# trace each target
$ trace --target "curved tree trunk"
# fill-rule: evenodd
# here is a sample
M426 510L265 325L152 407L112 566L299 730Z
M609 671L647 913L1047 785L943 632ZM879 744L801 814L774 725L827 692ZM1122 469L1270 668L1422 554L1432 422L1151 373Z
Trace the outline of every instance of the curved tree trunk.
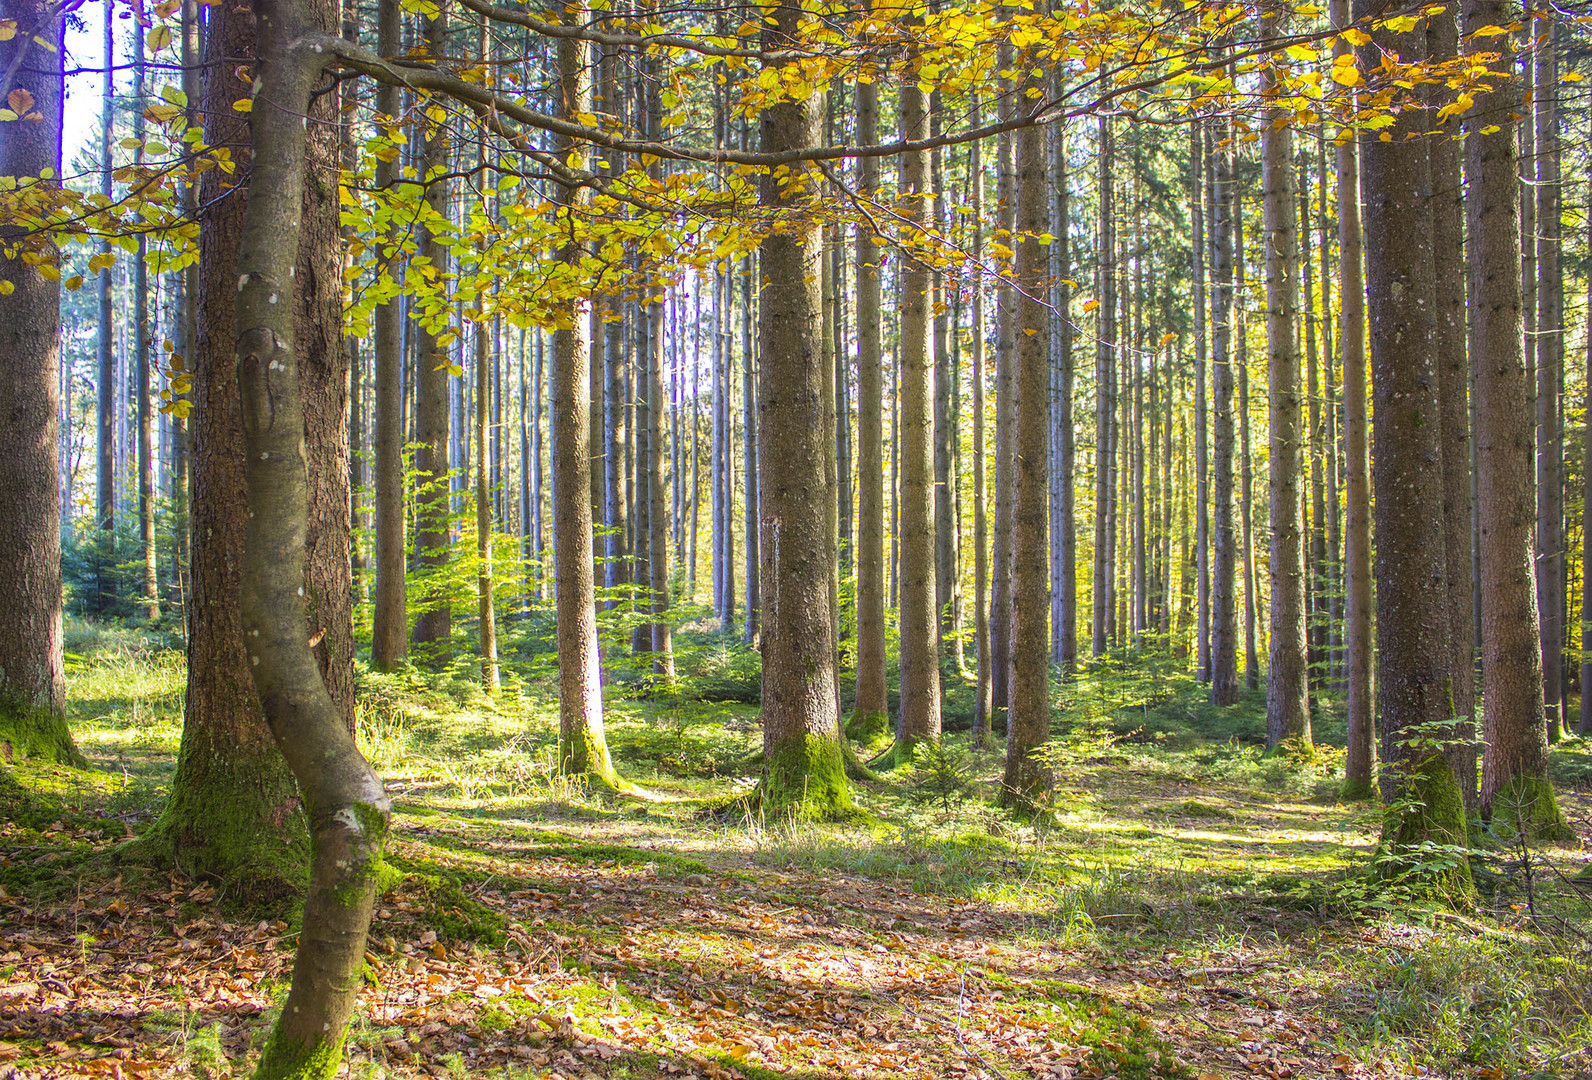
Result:
M244 529L240 605L250 670L271 731L303 794L312 838L312 870L290 991L256 1071L258 1078L335 1076L340 1064L342 1041L354 1008L390 806L378 777L371 771L305 637L307 593L313 590L310 519L317 496L306 460L314 444L306 424L316 399L301 392L296 329L317 316L314 282L304 283L312 297L298 301L304 241L325 242L299 226L305 198L320 200L305 176L317 159L306 150L311 137L303 120L329 54L311 35L325 15L299 0L258 0L254 10L260 57L254 71L259 112L251 114L252 173L250 198L238 231L235 355L248 511ZM340 330L335 304L329 326ZM346 458L335 463L346 479Z
M819 359L820 247L817 223L810 214L798 211L788 229L765 236L759 248L762 286L759 313L761 353L757 384L760 488L760 553L764 768L761 797L767 809L819 818L849 813L852 806L845 771L838 714L833 619L830 610L828 512L833 497L816 466L825 452L822 425L812 422L821 410L826 376ZM819 98L783 102L764 111L759 122L762 150L770 152L813 146L819 134ZM765 47L778 48L794 34L802 16L799 7L783 4L768 11L762 35ZM760 203L775 212L802 204L816 183L794 189L771 175L761 179Z
M59 374L60 368L59 284L0 250L0 277L15 289L0 298L0 417L0 459L7 463L9 482L0 486L0 610L7 612L0 624L0 761L29 757L82 765L63 718L65 697L60 552ZM60 170L64 90L61 54L63 19L41 0L0 0L0 17L23 27L40 26L36 34L48 47L31 47L14 80L14 88L31 94L42 122L12 122L0 136L0 175L26 178ZM0 70L10 71L28 37L20 35L0 44ZM12 243L21 229L0 223L0 243Z

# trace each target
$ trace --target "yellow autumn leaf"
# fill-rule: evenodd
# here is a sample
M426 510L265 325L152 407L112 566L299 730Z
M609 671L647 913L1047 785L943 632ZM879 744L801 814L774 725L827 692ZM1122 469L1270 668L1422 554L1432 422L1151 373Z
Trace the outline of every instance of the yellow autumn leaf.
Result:
M1096 300L1088 300L1082 306L1082 311L1085 313L1092 312L1100 307L1100 301Z
M170 25L159 25L150 30L147 36L147 45L150 52L158 52L169 45L173 39L173 33Z
M232 108L241 113L247 113L251 112L253 103L251 98L245 98L234 101Z
M35 97L25 88L18 87L10 92L7 98L7 103L12 110L19 115L26 113L35 105Z

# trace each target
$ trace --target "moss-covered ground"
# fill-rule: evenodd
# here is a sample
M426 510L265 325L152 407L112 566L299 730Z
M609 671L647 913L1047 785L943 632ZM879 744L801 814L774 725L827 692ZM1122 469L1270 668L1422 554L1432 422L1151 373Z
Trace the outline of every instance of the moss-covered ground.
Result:
M1579 1076L1592 1072L1592 964L1585 842L1592 805L1592 753L1576 738L1554 749L1561 806L1582 844L1498 847L1474 857L1479 906L1463 913L1428 909L1416 897L1371 886L1370 864L1383 823L1374 805L1340 803L1341 749L1262 753L1263 701L1252 695L1231 710L1212 710L1171 662L1101 670L1057 690L1051 768L1061 782L1047 813L1019 822L991 806L1000 759L965 747L965 685L949 676L946 748L851 791L858 815L833 823L735 812L763 768L745 655L711 644L684 660L679 684L662 689L615 666L607 728L617 767L647 798L596 793L555 773L557 719L546 664L510 662L504 692L489 701L462 676L361 675L359 738L395 796L389 887L379 900L348 1066L351 1077L991 1078L1440 1077ZM226 880L200 881L119 864L114 850L158 815L180 736L182 656L159 639L73 627L70 725L92 769L22 763L0 774L0 1076L246 1077L286 988L296 931L291 905L261 908ZM1341 706L1319 702L1317 733L1342 738Z

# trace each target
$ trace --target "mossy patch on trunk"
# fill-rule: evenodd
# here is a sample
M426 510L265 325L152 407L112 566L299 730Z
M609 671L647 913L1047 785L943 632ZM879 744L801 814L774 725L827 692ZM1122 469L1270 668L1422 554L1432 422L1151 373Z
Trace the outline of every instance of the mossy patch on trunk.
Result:
M833 820L851 816L855 811L846 776L846 765L840 741L810 733L774 744L766 756L764 774L759 796L764 809L810 819Z
M1388 810L1374 863L1376 875L1384 881L1397 883L1429 897L1457 907L1468 907L1476 895L1469 864L1465 814L1462 793L1452 767L1441 753L1432 753L1404 773L1401 793Z
M87 761L75 746L64 717L53 710L27 702L15 693L0 693L0 762L12 762L19 758L45 761L86 769Z
M1505 843L1515 842L1523 832L1527 840L1550 843L1571 843L1578 839L1558 806L1554 790L1550 782L1543 778L1517 775L1495 793L1491 801L1491 822L1494 834Z

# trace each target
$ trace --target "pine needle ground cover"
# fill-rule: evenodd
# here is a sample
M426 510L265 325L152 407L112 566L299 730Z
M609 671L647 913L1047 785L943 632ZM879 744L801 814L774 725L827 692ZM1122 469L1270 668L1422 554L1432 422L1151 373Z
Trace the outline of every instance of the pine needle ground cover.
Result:
M1056 690L1055 799L1046 813L1021 821L990 808L999 757L970 750L961 734L882 780L855 786L859 816L837 825L771 820L734 812L755 773L756 706L614 689L610 736L619 765L650 797L602 800L553 773L556 718L545 685L529 674L491 701L442 679L364 676L359 735L397 802L388 886L378 902L348 1069L353 1077L832 1077L1139 1078L1585 1075L1591 999L1580 847L1482 853L1483 908L1466 913L1428 911L1365 885L1381 822L1375 810L1336 802L1339 762L1330 749L1265 757L1248 738L1256 701L1217 717L1175 681L1100 673ZM297 927L291 902L263 911L223 881L199 881L118 864L116 850L158 814L180 736L181 656L154 644L112 635L74 642L72 728L93 769L12 767L0 792L0 1076L246 1077L286 991ZM1563 804L1585 837L1587 756L1573 745L1559 754Z

